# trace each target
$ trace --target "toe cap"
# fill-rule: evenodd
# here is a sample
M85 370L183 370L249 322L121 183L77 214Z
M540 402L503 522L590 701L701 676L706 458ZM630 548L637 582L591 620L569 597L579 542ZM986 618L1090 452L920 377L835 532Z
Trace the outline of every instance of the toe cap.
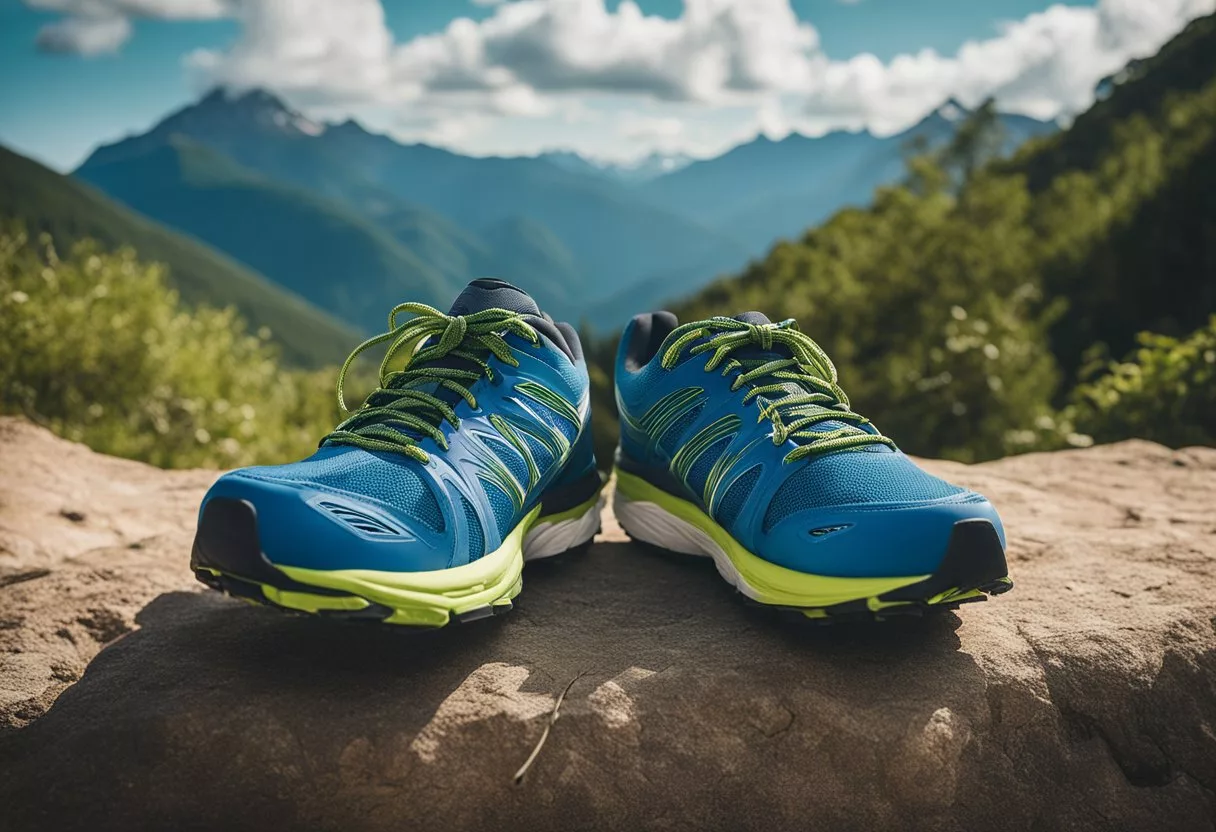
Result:
M213 525L235 522L229 513L210 508L214 502L245 504L252 508L260 552L270 564L320 570L361 569L384 571L425 571L449 567L452 554L444 536L376 501L321 487L314 483L279 481L260 473L255 476L246 471L235 471L221 477L207 493L200 511L200 535L205 528L219 539Z
M818 575L845 577L886 577L931 575L946 556L956 524L972 520L985 520L993 525L1003 550L1005 543L1004 530L996 511L987 499L972 492L963 492L950 497L913 503L848 505L809 509L790 514L761 536L758 554L767 560L792 569Z

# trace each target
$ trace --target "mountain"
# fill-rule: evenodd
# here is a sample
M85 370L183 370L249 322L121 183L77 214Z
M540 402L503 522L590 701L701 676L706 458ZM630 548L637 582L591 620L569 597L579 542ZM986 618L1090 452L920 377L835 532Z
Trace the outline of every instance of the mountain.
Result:
M116 203L89 186L59 174L6 149L0 147L0 214L22 219L30 229L49 232L61 247L83 238L93 238L110 247L133 246L143 259L162 262L169 267L169 280L187 302L236 307L254 328L266 326L283 349L285 359L300 365L313 366L336 363L358 339L354 332L308 303L198 241L166 229L151 220Z
M218 153L242 167L277 183L305 189L321 199L337 202L392 235L420 261L452 284L486 272L539 287L540 300L558 315L577 318L585 303L672 266L703 264L707 272L720 263L741 264L746 252L717 231L649 204L624 185L599 175L580 174L538 158L473 158L425 145L403 145L352 122L324 126L306 119L269 94L257 90L238 96L215 90L195 104L174 113L146 133L98 148L77 172L82 179L97 181L99 169L126 160L134 177L151 150L185 139ZM500 233L504 223L524 223L536 233L520 240ZM118 189L122 184L110 178L103 187ZM426 244L414 250L421 237Z
M694 163L643 185L639 191L655 204L718 229L743 245L751 256L760 256L780 239L796 237L844 206L869 204L877 187L898 181L905 173L905 155L913 146L926 150L945 146L972 112L952 98L905 132L889 137L877 137L867 131L835 131L816 138L795 133L777 141L763 135L718 157ZM676 265L593 305L588 317L593 321L623 321L634 314L686 297L708 284L716 275L732 270L732 264L722 262L716 270ZM1056 125L1015 114L1000 114L1001 152L1009 153L1032 137L1054 132Z
M586 175L597 176L629 184L641 184L681 169L694 161L692 156L676 152L669 153L656 151L631 162L603 162L588 158L572 151L551 151L540 154L538 158L567 170Z
M129 152L109 161L90 163L76 175L132 208L209 243L313 303L368 331L381 329L388 307L401 300L416 299L445 306L462 285L424 262L384 228L355 213L343 203L265 177L179 134L172 134L164 144L151 144L141 153Z
M914 141L928 148L946 145L969 112L952 100L901 135L887 137L840 131L815 138L795 134L778 141L762 137L705 162L657 153L632 165L604 165L572 153L554 152L535 157L471 157L423 144L402 144L350 120L334 125L311 121L267 93L255 90L238 96L219 90L170 115L149 131L97 149L76 174L156 219L200 237L363 328L379 317L373 313L412 295L441 305L460 284L476 276L493 275L524 284L553 315L612 329L628 314L691 293L845 205L867 204L876 188L902 177L905 148ZM1023 116L1000 116L1007 148L1055 127Z
M349 123L323 133L317 141L352 164L363 177L446 216L477 234L511 218L524 217L549 229L575 261L580 280L570 291L584 302L607 296L614 288L635 284L661 270L688 264L711 270L716 263L741 264L746 252L727 235L641 199L634 189L603 178L572 172L538 158L468 157L425 145L403 145Z
M844 206L866 204L876 187L896 181L904 174L904 155L914 144L930 150L945 145L971 111L952 98L911 128L890 137L878 137L867 131L835 131L816 138L794 133L779 141L761 136L714 159L695 163L651 182L642 190L655 204L731 232L753 255L761 253L778 239L794 236ZM1000 115L1004 152L1011 152L1029 138L1055 131L1055 124L1013 114Z

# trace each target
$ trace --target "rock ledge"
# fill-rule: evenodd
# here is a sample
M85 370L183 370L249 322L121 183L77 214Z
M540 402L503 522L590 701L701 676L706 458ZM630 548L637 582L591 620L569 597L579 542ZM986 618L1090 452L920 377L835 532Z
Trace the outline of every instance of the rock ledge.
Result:
M294 618L201 591L186 568L197 502L214 472L168 472L102 456L11 418L0 424L0 829L572 829L1212 829L1216 810L1216 449L1169 450L1143 441L973 465L927 463L935 471L990 495L1008 522L1014 593L932 619L850 627L795 627L739 603L708 563L639 551L626 542L608 514L602 539L588 554L529 566L519 606L511 615L430 634ZM541 735L558 694L574 679L557 724L521 785L511 779Z

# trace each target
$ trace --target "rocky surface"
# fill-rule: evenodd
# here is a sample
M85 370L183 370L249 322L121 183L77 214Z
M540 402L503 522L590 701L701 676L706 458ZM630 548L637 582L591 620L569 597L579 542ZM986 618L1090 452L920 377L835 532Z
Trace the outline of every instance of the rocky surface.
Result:
M1140 441L968 466L927 462L932 470L990 494L1008 522L1014 592L927 620L837 627L795 626L739 603L708 563L636 550L607 516L602 540L586 554L529 566L518 608L509 616L428 633L290 617L202 591L186 570L196 503L214 473L164 471L104 457L12 420L0 422L0 829L681 829L1213 829L1216 794L1216 449L1169 449ZM522 783L513 776L540 739L558 696L569 685L559 718Z

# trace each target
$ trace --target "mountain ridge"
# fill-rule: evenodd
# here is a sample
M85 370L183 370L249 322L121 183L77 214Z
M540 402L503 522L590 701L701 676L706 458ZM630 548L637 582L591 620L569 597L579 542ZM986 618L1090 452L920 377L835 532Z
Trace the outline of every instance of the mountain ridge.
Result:
M57 245L66 246L87 237L111 247L132 246L146 260L162 262L169 267L169 281L188 303L236 307L254 328L267 326L289 362L309 367L335 363L357 340L356 333L324 312L198 240L163 227L154 220L124 206L85 183L63 175L6 148L0 146L0 214L23 220L29 229L50 232Z

